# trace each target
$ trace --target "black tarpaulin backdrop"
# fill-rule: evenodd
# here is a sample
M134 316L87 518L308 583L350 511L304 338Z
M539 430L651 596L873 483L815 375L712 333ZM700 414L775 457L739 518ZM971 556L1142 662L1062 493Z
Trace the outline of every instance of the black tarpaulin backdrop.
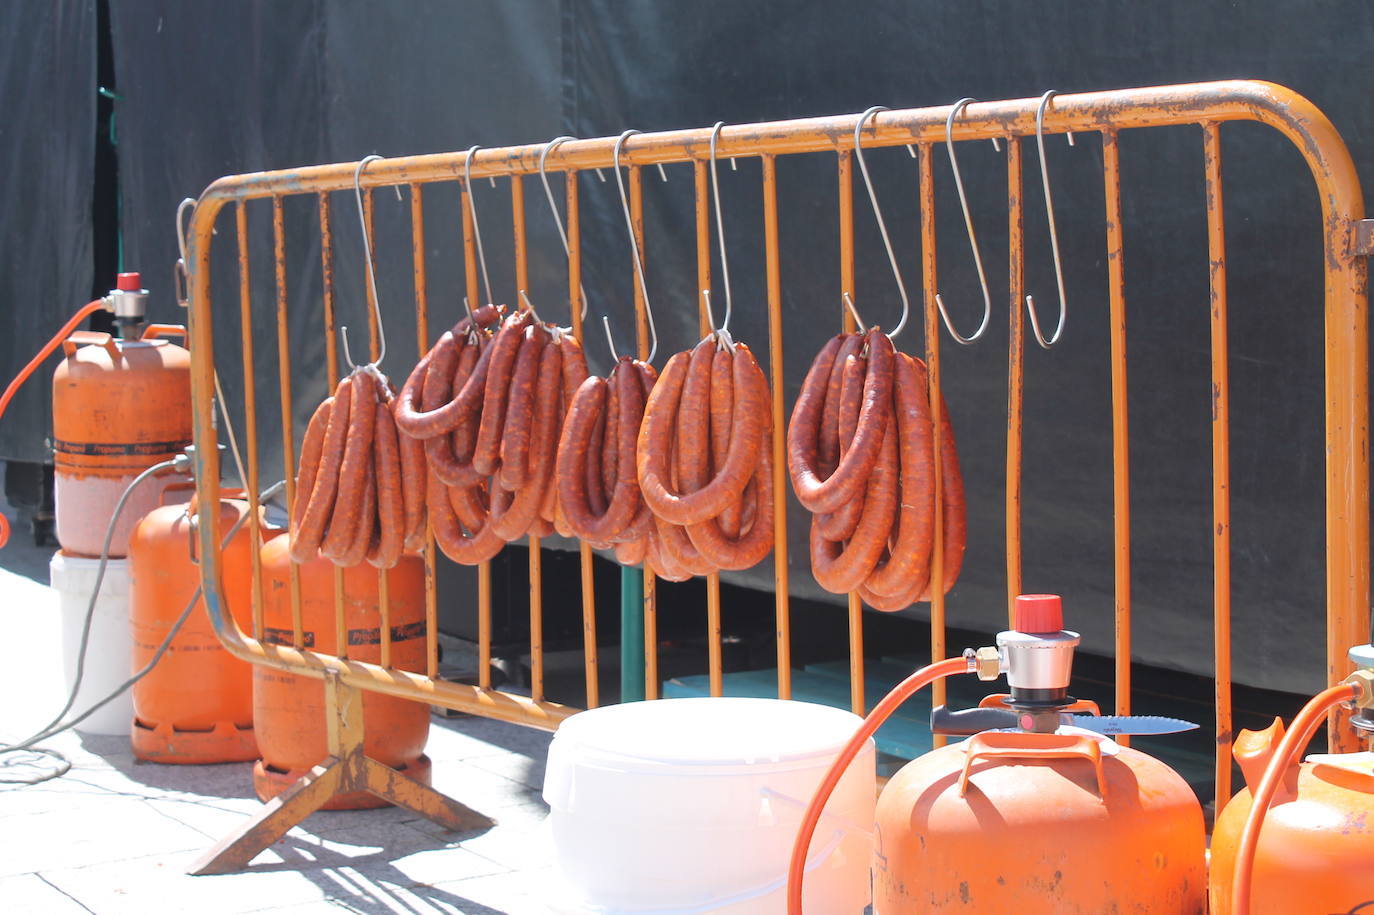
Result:
M1374 9L1358 4L1260 2L1244 6L1159 3L873 2L858 17L835 5L771 2L625 3L591 0L462 3L189 4L111 0L118 82L126 262L159 276L176 255L171 221L176 202L222 174L393 155L657 129L949 103L965 95L987 99L1236 77L1266 78L1300 90L1331 116L1364 167L1372 119L1357 88ZM1276 688L1309 689L1321 680L1323 611L1320 226L1311 180L1299 155L1273 131L1250 124L1224 128L1230 263L1235 644L1239 679ZM1128 132L1121 137L1129 326L1134 648L1139 660L1206 673L1211 667L1211 562L1208 292L1200 130ZM1113 616L1110 388L1100 140L1086 135L1072 148L1059 136L1047 141L1071 310L1065 340L1051 352L1027 349L1024 513L1026 589L1062 591L1090 650L1109 651ZM969 491L970 546L963 576L948 604L951 624L997 629L1006 612L1003 522L1007 339L1005 158L983 142L959 150L996 309L987 337L967 349L942 339L944 380ZM817 154L778 163L789 407L812 353L839 325L834 158ZM667 185L645 172L648 279L664 357L696 340L691 170L676 166ZM326 387L321 333L319 248L312 201L286 201L287 276L297 437ZM758 162L720 169L738 338L767 353ZM615 185L582 177L585 281L593 318L608 312L623 347L631 339L631 265ZM408 200L376 194L378 277L390 346L385 370L404 375L415 358ZM257 354L264 475L280 476L270 207L250 205ZM869 163L915 307L921 309L915 162L899 147L870 152ZM977 324L981 299L943 149L936 153L940 288L964 332ZM448 187L425 195L433 333L458 310L462 272L455 193ZM892 326L900 304L863 189L857 185L858 305L868 319ZM549 316L563 319L565 268L538 181L526 180L533 294ZM230 401L241 395L233 216L225 214L216 243L216 337ZM1025 144L1027 285L1051 321L1056 294L1033 142ZM361 248L350 194L333 197L340 321L364 328ZM513 300L509 192L479 184L476 193L496 300ZM803 514L791 504L791 578L795 592L818 595L807 569ZM923 322L915 314L898 344L920 353ZM170 290L159 282L152 303L158 319L173 317ZM773 570L766 564L732 579L769 589ZM550 613L577 612L574 594L546 593ZM466 630L469 607L454 601L448 624ZM608 364L599 336L588 345L595 364Z
M0 226L4 227L0 258L0 312L6 316L4 333L0 337L0 366L6 384L66 318L88 300L92 282L92 172L95 156L96 104L96 13L94 0L64 0L60 2L20 2L0 4L0 98L5 101L0 126ZM0 427L0 459L36 462L51 460L46 440L51 424L51 391L42 372L15 397Z

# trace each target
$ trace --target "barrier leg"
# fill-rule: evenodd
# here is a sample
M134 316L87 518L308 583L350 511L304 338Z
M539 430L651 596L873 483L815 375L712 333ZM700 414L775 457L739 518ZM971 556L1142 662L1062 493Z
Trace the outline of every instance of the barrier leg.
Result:
M363 747L362 691L341 682L332 671L325 676L325 698L329 757L282 794L267 802L245 825L216 844L187 870L194 875L224 874L241 870L256 856L335 796L363 790L420 814L453 831L470 831L494 826L493 820L365 755Z

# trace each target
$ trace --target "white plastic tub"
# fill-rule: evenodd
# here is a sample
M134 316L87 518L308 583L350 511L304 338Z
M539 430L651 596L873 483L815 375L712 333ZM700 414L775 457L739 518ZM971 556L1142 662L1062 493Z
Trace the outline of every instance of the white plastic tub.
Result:
M129 576L127 559L108 561L92 621L80 691L68 717L83 713L93 704L111 693L131 676L132 651L129 618ZM65 679L64 701L75 681L82 629L99 565L99 559L73 556L58 552L50 562L50 583L58 595L62 618ZM133 717L131 694L127 691L75 727L82 733L101 735L130 735Z
M815 704L765 699L693 698L614 705L578 714L560 726L550 747L543 797L552 809L548 820L557 874L545 898L553 911L570 915L685 915L710 912L734 915L784 915L788 863L795 833L805 806L835 757L861 721L849 712ZM805 887L805 910L830 915L861 913L869 901L872 830L876 790L875 752L871 740L837 787L813 839Z

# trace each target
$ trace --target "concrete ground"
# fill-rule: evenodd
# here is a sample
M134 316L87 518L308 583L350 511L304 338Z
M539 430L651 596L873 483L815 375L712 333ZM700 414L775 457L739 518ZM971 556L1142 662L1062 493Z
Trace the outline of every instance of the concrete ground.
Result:
M434 787L497 820L497 826L480 833L452 834L406 811L394 810L316 813L238 875L187 877L186 866L261 807L253 795L250 764L181 767L136 762L125 738L84 736L70 731L41 744L68 756L73 768L65 776L33 786L0 785L0 911L8 915L84 913L307 913L341 911L363 913L526 913L546 911L540 902L549 859L541 825L547 810L540 797L549 734L481 719L434 719L427 751L434 762ZM54 593L46 586L48 550L35 550L21 525L0 558L0 744L27 736L55 715L64 702L60 622ZM13 756L0 758L0 780L20 773Z

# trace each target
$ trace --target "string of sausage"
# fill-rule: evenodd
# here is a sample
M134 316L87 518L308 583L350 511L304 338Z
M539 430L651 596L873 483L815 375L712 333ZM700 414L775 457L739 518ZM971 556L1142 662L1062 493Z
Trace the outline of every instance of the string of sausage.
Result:
M636 480L653 519L644 559L658 576L676 581L722 570L743 570L757 564L773 549L772 453L768 445L772 421L767 383L749 348L743 344L721 345L713 334L689 351L672 356L648 399L635 447Z
M926 367L919 359L894 351L890 340L876 328L865 334L842 334L829 341L813 362L794 408L787 435L790 478L800 503L813 513L810 535L811 568L818 583L832 593L858 592L865 602L879 610L899 610L930 597L934 532L934 440ZM947 592L959 575L966 541L966 509L954 433L941 400L943 543L943 583Z
M396 420L403 442L412 442L422 455L426 507L437 545L451 560L473 565L493 557L503 545L527 535L546 536L554 531L560 512L553 482L556 448L571 393L587 375L585 359L577 342L557 328L536 323L529 311L505 318L494 336L486 328L499 320L500 310L486 306L443 336L419 363L397 399Z
M365 560L381 569L394 567L403 553L424 541L425 517L420 478L415 471L415 453L405 454L393 418L394 400L389 387L375 369L360 367L340 382L333 395L320 404L310 420L301 451L291 526L291 557L298 562L310 562L320 553L339 566L352 567Z

